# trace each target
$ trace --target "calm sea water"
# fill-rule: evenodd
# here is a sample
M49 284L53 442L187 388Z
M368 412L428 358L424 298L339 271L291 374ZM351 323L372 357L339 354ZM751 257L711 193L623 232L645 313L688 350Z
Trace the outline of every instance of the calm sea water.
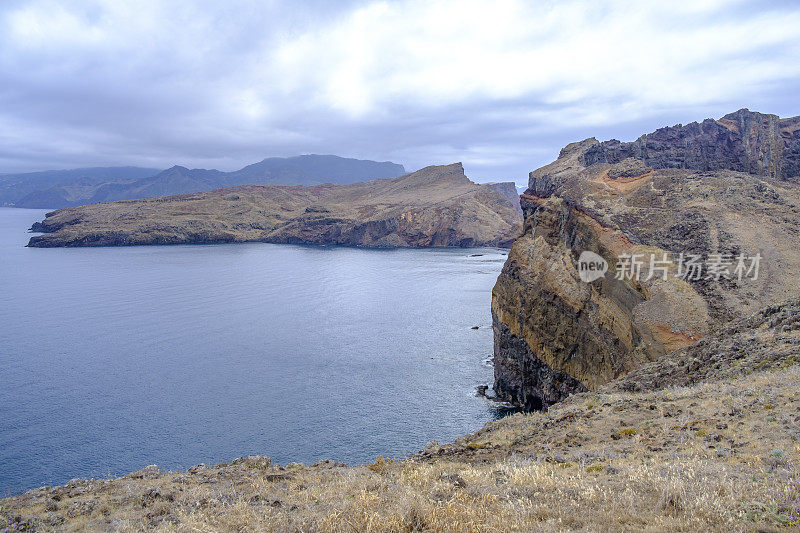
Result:
M75 249L27 249L27 227L44 216L44 210L0 209L0 495L44 485L61 484L75 477L121 475L152 463L168 470L255 454L266 455L279 462L311 462L324 458L354 463L411 453L433 440L445 442L472 431L502 412L474 394L474 386L491 382L490 292L504 261L504 252L492 249L367 250L338 247L313 247L261 244Z

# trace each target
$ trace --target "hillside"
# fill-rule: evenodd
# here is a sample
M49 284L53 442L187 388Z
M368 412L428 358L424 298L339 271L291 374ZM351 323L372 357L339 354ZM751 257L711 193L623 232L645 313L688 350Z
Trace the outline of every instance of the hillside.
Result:
M330 155L315 155L311 154L284 158L268 158L233 172L224 172L217 170L197 169L175 166L162 171L132 167L116 167L96 169L82 169L0 176L0 205L31 208L60 208L95 203L200 192L221 188L247 184L315 185L325 183L353 183L370 179L396 177L405 173L403 166L389 162L379 162L346 158Z
M492 186L474 184L464 174L462 166L458 164L429 167L405 176L346 185L289 186L261 185L240 186L195 194L97 204L60 210L49 213L44 221L34 225L33 230L48 232L30 239L29 247L245 242L252 241L287 243L336 244L384 247L389 246L506 246L518 235L521 219L512 202Z
M645 392L630 392L626 384L574 395L545 412L521 413L487 424L482 430L445 445L432 443L413 457L396 462L379 458L370 465L350 466L324 461L311 465L277 465L265 457L238 458L228 464L198 465L183 472L163 472L153 465L118 479L74 480L61 487L45 487L0 501L0 526L13 530L229 531L238 530L297 531L796 531L800 524L800 390L800 355L799 300L740 319L730 326L743 338L756 333L764 346L793 345L793 352L760 349L740 371L714 375L716 365L736 366L737 356L721 346L729 342L729 331L710 337L692 370L702 377L689 386L647 387ZM671 384L671 370L656 366L647 373L665 385Z
M495 392L502 398L530 409L546 408L574 392L591 391L641 366L700 340L736 318L800 295L800 252L797 247L800 228L800 175L794 159L800 138L797 118L787 119L742 110L719 119L661 129L632 143L589 139L566 146L554 162L530 173L529 187L521 199L526 221L523 234L514 244L493 292L492 308L495 336ZM578 271L579 258L589 251L609 266L599 279L585 282Z

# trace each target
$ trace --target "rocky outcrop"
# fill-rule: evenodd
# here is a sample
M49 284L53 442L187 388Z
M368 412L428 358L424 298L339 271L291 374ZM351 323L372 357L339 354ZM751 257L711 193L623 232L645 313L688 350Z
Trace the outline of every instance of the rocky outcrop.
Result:
M800 363L800 299L794 299L782 304L772 305L762 310L724 325L717 332L691 345L638 368L603 388L603 390L636 392L656 390L668 387L689 386L706 381L719 381L743 376L758 371L782 369Z
M194 194L106 203L59 210L47 214L45 220L32 226L31 231L45 233L30 239L29 246L34 247L253 242L328 244L381 247L412 246L508 246L520 232L521 218L510 201L492 187L473 183L465 176L461 163L429 167L405 176L346 185L292 186L242 186Z
M597 143L582 154L582 163L587 166L597 163L618 163L627 158L637 159L654 168L678 168L708 171L726 169L782 180L800 181L800 116L782 120L777 115L759 113L743 109L717 120L707 119L702 122L662 128L628 143L612 140Z
M518 211L521 216L522 212L519 200L519 195L515 182L490 182L483 184L494 190L509 201L510 205L512 205L514 209Z
M594 390L648 362L658 360L711 334L729 321L776 302L800 295L800 250L800 183L786 171L793 167L785 149L767 141L774 125L786 125L797 121L741 111L715 121L664 129L641 138L635 143L599 142L593 138L566 146L555 162L530 173L529 187L521 201L525 219L523 234L514 244L493 291L492 308L495 339L495 391L499 397L530 409L548 406L574 391ZM593 252L606 262L608 271L589 283L580 277L578 261L583 252ZM706 269L698 277L684 266L692 258ZM736 270L739 258L748 270L758 263L759 275ZM638 263L638 276L630 267ZM717 257L721 266L712 266Z

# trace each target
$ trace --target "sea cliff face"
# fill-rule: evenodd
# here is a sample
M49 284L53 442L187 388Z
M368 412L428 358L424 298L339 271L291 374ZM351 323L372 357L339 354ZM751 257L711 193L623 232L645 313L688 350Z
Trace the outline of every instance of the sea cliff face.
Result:
M792 155L796 147L798 120L740 111L717 121L665 128L631 143L590 139L564 147L556 161L530 174L529 188L521 198L525 221L522 236L516 240L493 291L492 308L495 343L495 391L500 398L529 409L544 409L572 393L595 389L641 366L694 343L732 319L800 294L800 253L797 248L800 225L800 176ZM705 272L697 279L677 270L680 256L698 255L705 263L717 256L734 262L719 280ZM582 281L578 269L578 258L587 250L605 259L609 270L596 281ZM736 257L752 258L759 254L759 277L734 275ZM639 275L620 271L629 264L631 255L642 259Z
M513 203L494 186L475 184L467 178L460 163L428 167L405 176L346 185L290 186L239 186L202 193L97 204L59 210L47 214L42 222L34 224L31 231L45 233L30 239L29 246L36 247L252 242L327 244L376 247L479 246L508 246L519 233L522 220Z

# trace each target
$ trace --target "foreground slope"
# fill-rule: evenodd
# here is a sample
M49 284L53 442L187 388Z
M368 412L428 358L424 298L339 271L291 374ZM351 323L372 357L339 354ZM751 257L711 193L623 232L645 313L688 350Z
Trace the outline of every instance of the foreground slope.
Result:
M432 443L415 456L396 462L378 459L370 465L350 467L326 461L311 465L277 465L263 457L251 457L213 466L198 465L185 472L163 472L152 466L118 479L73 481L62 487L45 487L0 501L0 526L16 531L44 530L281 531L797 531L800 523L800 365L800 301L796 300L732 322L730 330L708 338L692 367L698 378L689 386L658 387L652 384L688 383L668 366L653 366L640 392L630 392L630 386L619 381L599 391L573 395L545 412L515 415L487 424L482 430L446 445ZM747 346L752 335L758 337L759 349L741 356L727 344Z
M29 246L38 247L241 242L251 241L372 246L506 246L519 234L521 219L512 202L492 186L475 184L465 177L461 163L429 167L399 178L376 180L348 185L290 186L242 186L195 194L81 206L48 213L45 221L34 225L33 230L48 233L31 238Z
M742 110L718 120L661 129L632 143L590 139L565 146L556 161L531 173L522 204L526 219L523 234L514 244L493 292L492 308L495 334L495 392L502 398L529 409L545 408L575 392L593 390L647 362L699 341L730 320L769 305L800 295L800 168L796 164L800 122ZM578 260L584 251L594 252L608 263L608 271L598 279L587 283L578 274ZM703 270L687 275L686 261L694 255ZM640 264L640 276L634 276L630 266L634 255ZM667 253L667 272L656 268ZM736 272L740 256L747 271ZM716 274L708 264L716 261L721 265ZM758 262L758 271L748 272Z

